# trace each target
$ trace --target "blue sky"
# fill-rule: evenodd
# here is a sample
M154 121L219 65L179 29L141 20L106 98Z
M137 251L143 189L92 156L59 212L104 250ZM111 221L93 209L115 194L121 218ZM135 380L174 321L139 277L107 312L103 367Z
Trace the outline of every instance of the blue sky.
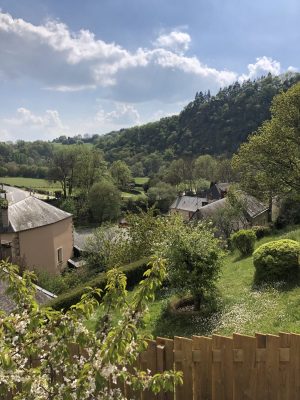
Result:
M236 80L253 79L269 72L275 74L300 70L299 38L300 0L294 0L184 0L0 0L0 140L50 140L62 134L71 135L89 133L101 133L158 119L178 112L192 99L197 91L210 89L214 93L220 88Z

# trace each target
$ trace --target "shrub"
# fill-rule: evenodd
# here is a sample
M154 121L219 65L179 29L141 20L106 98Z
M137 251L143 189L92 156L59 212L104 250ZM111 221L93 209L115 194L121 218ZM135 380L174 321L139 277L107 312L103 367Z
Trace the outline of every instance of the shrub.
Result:
M253 253L255 241L256 241L256 236L253 230L241 230L231 235L230 240L233 247L234 248L238 250L241 254L243 256L251 255Z
M298 242L287 239L282 239L277 241L273 241L260 246L253 254L253 259L255 270L255 282L267 282L293 279L297 276L299 269L300 245Z
M107 274L103 272L104 273L99 273L96 277L88 281L83 284L78 286L59 296L47 304L53 308L58 310L63 309L69 309L72 305L77 303L85 292L87 287L96 288L103 290L105 289L107 282ZM124 266L119 269L126 275L127 279L127 283L128 287L132 287L142 280L145 270L146 272L148 259L143 259L138 261Z
M266 236L270 235L272 230L271 229L269 226L253 226L252 229L253 230L255 234L257 239L260 239Z

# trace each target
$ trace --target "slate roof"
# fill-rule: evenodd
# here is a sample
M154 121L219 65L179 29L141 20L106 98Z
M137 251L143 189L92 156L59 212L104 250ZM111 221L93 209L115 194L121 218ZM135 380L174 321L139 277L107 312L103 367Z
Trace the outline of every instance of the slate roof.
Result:
M245 202L246 212L250 218L254 218L268 210L268 206L267 206L260 201L254 197L248 194L244 193L239 193L241 199ZM200 208L197 215L201 215L204 218L208 218L214 215L217 210L225 207L227 201L227 197L222 199L218 200Z
M72 216L72 214L68 213L53 206L32 196L30 196L22 200L12 204L8 206L8 215L10 224L9 228L5 229L5 232L17 232L35 228L51 224L63 220Z
M180 196L182 197L177 197L177 198L172 204L170 208L173 209L177 209L181 210L194 212L201 207L202 207L202 202L207 202L207 199L205 198L196 197L192 196Z
M6 293L7 288L7 284L5 280L0 279L0 311L4 311L8 314L12 312L13 312L16 307L15 303L14 302L11 297L7 294ZM37 301L40 305L45 304L57 296L43 289L38 286L36 286L36 299Z

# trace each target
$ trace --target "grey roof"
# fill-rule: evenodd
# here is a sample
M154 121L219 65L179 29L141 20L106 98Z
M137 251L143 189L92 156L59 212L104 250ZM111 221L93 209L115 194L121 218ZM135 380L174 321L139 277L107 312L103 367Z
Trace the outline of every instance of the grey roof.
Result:
M3 188L6 192L6 197L8 201L9 204L13 204L26 198L30 196L30 192L12 186L4 185L3 184Z
M216 211L225 207L226 203L226 198L222 198L224 199L217 200L207 205L206 205L199 209L198 213L204 218L208 218L214 215Z
M230 185L230 183L220 182L221 183L216 183L215 185L217 188L218 189L222 191L225 191L229 189Z
M179 196L172 204L170 208L173 209L177 209L181 210L194 212L201 207L202 207L202 202L207 202L207 199L205 198L196 197L192 196Z
M8 285L6 281L0 279L0 311L4 311L7 313L11 313L16 307L16 305L13 299L7 294L6 293ZM35 285L36 289L36 299L37 301L40 305L45 304L57 296L50 292L49 292L44 289L40 288L39 286Z
M63 220L72 216L72 214L68 213L53 206L32 196L26 198L13 204L9 205L8 210L8 214L10 225L9 229L5 231L17 232L35 228L51 224Z
M246 212L250 218L256 217L264 212L268 210L268 206L267 206L254 197L248 194L241 192L239 192L240 197L245 203ZM198 214L204 218L208 218L214 215L217 210L224 208L227 202L227 198L224 198L213 202L199 209Z

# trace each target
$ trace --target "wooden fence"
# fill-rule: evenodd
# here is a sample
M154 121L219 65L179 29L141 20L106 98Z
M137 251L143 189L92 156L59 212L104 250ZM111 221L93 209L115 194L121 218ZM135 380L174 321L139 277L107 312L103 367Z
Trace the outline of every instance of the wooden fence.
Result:
M176 387L174 393L161 393L157 395L146 392L141 393L133 392L130 386L119 386L128 399L151 400L300 400L300 335L284 333L280 333L278 336L258 334L254 337L236 334L232 338L215 335L208 337L195 336L191 339L180 337L172 339L158 338L154 341L149 341L148 349L139 356L138 366L145 370L150 369L152 374L166 370L174 369L183 372L183 385ZM9 395L6 400L12 399Z

